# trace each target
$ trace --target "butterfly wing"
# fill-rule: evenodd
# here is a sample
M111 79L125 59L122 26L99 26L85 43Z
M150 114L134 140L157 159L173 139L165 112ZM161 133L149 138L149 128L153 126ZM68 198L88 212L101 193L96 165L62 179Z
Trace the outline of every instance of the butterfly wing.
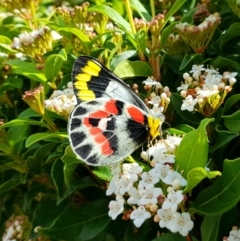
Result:
M134 105L149 113L148 109L144 102L136 94L133 90L129 87L119 78L110 71L104 66L95 59L91 57L87 56L80 56L75 62L73 67L72 74L73 87L79 103L82 101L88 101L93 100L96 98L111 98L123 101Z
M127 103L114 99L98 98L87 102L82 102L76 106L72 113L69 121L68 130L70 143L75 153L78 157L89 165L95 166L108 165L118 162L122 160L145 142L149 134L148 131L148 126L147 113L146 113L137 107Z

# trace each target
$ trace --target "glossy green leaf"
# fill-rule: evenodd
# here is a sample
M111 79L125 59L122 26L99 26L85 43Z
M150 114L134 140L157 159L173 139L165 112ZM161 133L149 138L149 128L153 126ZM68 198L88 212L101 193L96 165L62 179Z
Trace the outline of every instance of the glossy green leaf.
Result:
M165 21L164 26L168 23L169 20L174 14L175 13L179 10L186 1L187 0L176 0L172 6L171 5L170 11L169 9L165 17Z
M46 123L38 121L31 120L15 119L11 121L6 123L5 124L1 126L1 128L5 128L13 126L29 125L36 125L44 127L47 127L48 129L48 125Z
M27 181L26 180L27 173L23 173L25 174L18 174L14 175L7 181L0 185L0 195L1 195L6 192L9 191L15 187L21 184L23 184Z
M224 123L228 130L234 132L240 132L240 110L237 111L231 115L226 115L222 116L222 117L224 121Z
M10 60L6 62L13 68L13 73L25 76L30 79L34 80L43 84L45 83L46 79L45 75L40 71L36 69L36 64L34 63L28 63L24 61L18 60Z
M147 76L152 76L152 70L150 66L146 63L139 61L131 62L126 60L122 62L115 68L114 73L115 74L122 79L131 77L144 76L149 77Z
M185 58L183 59L181 64L179 68L179 70L182 70L186 68L190 65L192 65L196 63L202 64L201 63L203 62L203 58L202 54L187 54L183 57Z
M207 178L211 179L216 178L216 177L221 175L222 174L218 171L206 171L206 169L202 167L197 167L190 170L187 175L187 185L183 191L184 193L188 193L190 191L199 183L205 178Z
M29 108L27 109L26 109L22 112L19 114L18 119L21 119L33 117L41 117L41 115L33 110L34 109Z
M161 48L163 49L166 42L169 36L173 31L174 27L175 27L176 23L171 23L170 25L163 29L162 33L161 34Z
M146 236L149 231L151 223L150 222L146 220L143 224L139 229L137 233L136 234L135 229L130 221L128 224L128 226L124 235L125 235L125 240L128 241L142 241L146 240Z
M223 46L229 42L229 40L230 40L235 37L240 35L240 30L239 32L240 27L240 23L239 22L235 22L237 23L234 23L229 27L224 35L220 38L219 45L219 46L222 51Z
M217 136L215 142L211 145L209 147L209 152L212 153L220 148L221 148L231 141L233 139L239 136L239 134L235 132L225 131L227 130L221 130L219 125L217 126L216 127L216 132Z
M86 35L80 30L76 28L67 27L63 27L61 28L55 28L60 34L64 35L72 41L71 38L71 36L69 36L70 33L75 35L78 38L82 45L84 50L85 51L87 55L89 55L91 51L91 42L88 36Z
M63 212L52 226L48 228L43 228L39 229L39 233L58 239L71 240L77 241L86 240L90 240L96 236L106 228L110 221L110 217L108 215L108 206L109 200L97 200L85 205L78 208L79 209L69 210Z
M235 94L237 95L234 95L227 99L227 102L226 100L223 110L224 115L236 102L240 100L240 94Z
M58 74L62 66L63 61L65 61L67 60L67 56L65 51L66 50L62 49L59 54L53 54L48 56L45 62L44 68L44 72L46 77L48 81L54 81Z
M103 180L110 181L112 177L112 175L109 167L107 166L101 166L103 167L98 167L93 170L93 173L99 178Z
M133 9L140 15L142 19L147 20L145 21L150 22L152 18L151 16L141 2L137 0L130 0L130 4L132 9Z
M115 55L111 60L110 65L110 69L113 70L115 69L117 65L121 63L123 61L129 59L129 58L137 55L137 51L135 50L128 50L130 51L126 51L122 53Z
M45 140L51 138L59 138L61 140L69 137L68 136L66 133L60 132L51 133L45 132L47 133L40 133L34 134L28 137L28 139L26 141L26 148L27 148L33 144L41 140Z
M65 152L62 158L62 160L65 164L69 165L70 164L77 164L84 163L79 159L77 159L77 157L72 150L71 146L69 145L68 145L65 150Z
M170 234L168 233L163 235L162 235L152 240L153 241L186 241L186 237L184 237L178 233L170 233Z
M63 170L64 164L60 158L56 160L55 161L52 167L51 173L51 177L57 189L57 192L58 196L62 197L64 192L65 187L64 180L64 174Z
M240 179L240 158L233 160L225 160L223 166L222 176L220 177L209 187L200 192L195 201L191 210L192 211L208 215L217 215L225 212L231 209L239 202L240 198L240 191L239 187Z
M187 177L188 173L193 169L197 167L201 167L204 168L208 160L208 140L206 132L206 127L209 123L213 121L213 119L205 119L201 121L200 125L197 129L190 132L185 135L180 144L177 150L176 156L175 158L176 162L175 162L174 166L178 168L178 170L184 170L183 175L185 177Z
M88 12L98 12L103 14L107 16L114 21L115 24L119 26L128 31L131 31L130 25L117 11L110 7L105 5L95 5L95 6L88 9Z
M218 236L220 223L221 215L218 215L214 216L205 216L201 225L201 227L202 241L209 241L218 240Z
M235 61L234 60L222 57L217 57L219 58L216 58L212 64L213 67L216 68L227 68L227 67L231 69L229 70L235 70L239 72L240 72L240 68L239 64Z

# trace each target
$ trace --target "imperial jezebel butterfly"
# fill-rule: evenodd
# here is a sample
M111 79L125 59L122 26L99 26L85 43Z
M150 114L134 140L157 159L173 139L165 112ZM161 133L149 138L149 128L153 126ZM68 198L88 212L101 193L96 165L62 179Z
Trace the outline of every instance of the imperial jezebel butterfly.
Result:
M145 142L148 138L153 139L159 134L161 122L161 119L151 115L148 108L142 100L137 96L133 90L129 87L119 78L95 59L88 56L80 56L75 62L73 67L72 74L73 87L78 103L72 112L69 119L68 129L70 144L75 154L83 161L90 165L94 166L109 165L120 161L128 156Z

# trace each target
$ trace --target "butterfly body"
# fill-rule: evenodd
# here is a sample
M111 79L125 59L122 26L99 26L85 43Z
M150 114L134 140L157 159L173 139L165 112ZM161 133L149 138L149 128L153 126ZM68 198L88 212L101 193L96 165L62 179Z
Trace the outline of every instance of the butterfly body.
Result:
M70 118L68 128L70 143L75 154L82 160L88 164L93 166L108 165L121 161L144 143L149 138L154 139L159 133L159 129L161 124L161 120L150 115L147 107L144 103L129 87L93 58L85 56L78 58L74 65L72 74L74 90L79 102L79 103L72 112Z

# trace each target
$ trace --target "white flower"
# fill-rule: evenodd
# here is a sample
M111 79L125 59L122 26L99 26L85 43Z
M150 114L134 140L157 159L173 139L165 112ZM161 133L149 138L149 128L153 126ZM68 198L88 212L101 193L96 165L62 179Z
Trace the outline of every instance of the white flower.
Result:
M121 170L121 164L119 163L114 164L110 165L110 168L112 175L119 174L120 174Z
M143 168L140 166L139 165L139 164L135 162L136 163L124 163L122 166L123 173L133 180L133 182L137 181L138 180L138 176L141 172L142 173Z
M192 71L191 69L190 73L193 73L193 77L195 80L199 80L199 76L201 75L201 71L204 71L205 69L203 66L205 65L193 65L192 67Z
M205 84L210 85L219 85L222 80L222 75L215 73L208 73L205 77L204 75L205 83Z
M175 28L177 28L181 31L189 24L186 22L183 23L180 23L175 25Z
M157 95L155 96L149 101L148 102L148 103L153 105L155 107L159 107L159 105L161 101L161 100L160 96Z
M179 191L172 191L168 193L167 197L164 201L162 207L162 209L168 210L166 209L171 209L172 212L176 212L178 207L178 204L181 203L184 198L184 196L182 194L182 190L177 190Z
M145 189L140 189L139 191L139 195L140 193L141 197L139 201L140 205L155 204L159 203L158 202L158 198L161 194L162 196L162 192L161 188L155 188L152 184L148 184Z
M52 29L51 33L53 40L57 40L55 41L62 39L62 36L57 32L53 30Z
M237 76L237 72L227 72L223 73L223 78L228 78L229 79L233 78Z
M115 181L119 179L119 174L115 174L108 185L108 187L106 191L106 195L108 196L113 194L114 193L115 195L119 194L119 188L115 185Z
M130 190L133 186L133 180L128 176L124 174L124 175L121 176L120 179L114 181L114 185L119 189L119 194L123 195Z
M25 32L26 33L23 33L18 36L19 40L22 45L27 45L25 46L30 45L34 42L34 39L29 33Z
M128 191L129 197L127 201L129 204L135 204L140 205L139 202L139 201L141 197L140 193L139 193L138 189L137 189L134 187L132 188Z
M138 228L141 227L141 226L145 220L151 217L151 214L150 213L146 211L144 206L141 206L139 207L132 212L130 216L130 219L135 220L133 221L134 225Z
M164 179L168 174L168 173L171 168L168 164L156 163L154 168L148 172L151 173L153 175L154 175L158 177L162 180L164 180Z
M111 220L115 220L116 219L118 215L122 213L124 209L124 199L120 199L117 201L110 201L109 205L109 209L110 209L108 213L108 215L113 219Z
M165 210L163 209L159 209L157 212L158 217L160 218L159 225L161 228L165 228L165 227L169 229L170 225L171 227L172 217L175 212L173 212L169 209Z
M168 135L166 139L164 139L164 142L168 152L169 152L173 154L174 154L177 146L179 146L182 139L182 137L176 136L172 136Z
M146 85L159 85L160 83L153 79L149 77L144 81L142 82Z
M184 84L182 83L180 87L177 87L178 92L180 90L185 90L185 92L188 88L189 84Z
M193 96L192 95L188 95L184 101L183 99L183 103L181 107L181 110L185 110L192 111L194 110L194 107L198 101L197 99L193 99Z
M150 184L154 185L155 184L158 182L159 182L159 178L158 177L153 174L155 173L145 172L141 174L141 179L138 186L138 189L142 189L146 188L147 185Z
M163 113L162 113L164 109L164 107L162 106L158 107L154 106L150 109L151 116L152 115L155 117L160 118L162 122L164 121L165 117Z
M172 185L173 181L177 179L180 181L181 186L186 186L187 184L186 178L185 180L182 175L178 172L173 170L169 170L166 176L164 176L166 177L162 179L163 182L169 185Z
M177 232L177 231L183 236L187 236L189 232L193 228L194 224L190 217L190 214L186 212L181 213L175 212L172 217L173 222L172 222L170 227L168 228L173 232Z

